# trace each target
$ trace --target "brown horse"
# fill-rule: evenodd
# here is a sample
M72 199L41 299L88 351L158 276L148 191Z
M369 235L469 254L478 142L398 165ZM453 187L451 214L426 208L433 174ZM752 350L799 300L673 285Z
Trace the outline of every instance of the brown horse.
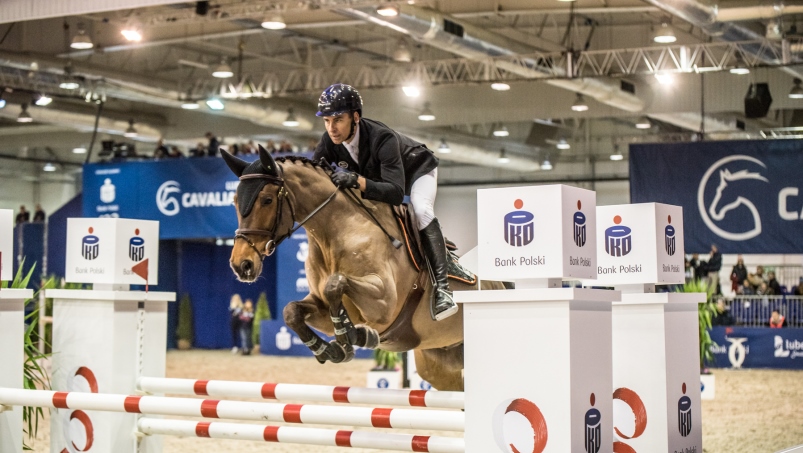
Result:
M290 303L283 311L285 322L313 352L320 363L349 361L353 356L353 346L382 349L400 352L414 349L418 373L436 388L443 390L462 390L463 347L463 312L436 323L430 316L428 300L432 287L428 274L425 279L413 265L404 248L397 249L364 209L330 181L332 169L303 158L279 158L277 162L260 146L260 159L250 164L223 151L224 160L241 181L235 199L239 224L230 261L231 267L241 281L252 282L261 274L263 258L293 232L295 223L304 224L309 242L309 255L305 264L310 292L304 299ZM389 204L364 202L378 222L396 237L401 238L402 233ZM415 284L423 287L423 304L407 296ZM452 281L452 290L469 290L477 287ZM327 344L309 326L337 339ZM482 282L484 289L503 289L499 282Z

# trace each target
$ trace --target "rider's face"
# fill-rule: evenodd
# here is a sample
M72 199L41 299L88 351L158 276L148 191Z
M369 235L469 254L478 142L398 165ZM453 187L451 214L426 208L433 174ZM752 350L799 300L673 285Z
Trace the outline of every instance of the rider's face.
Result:
M327 132L334 144L338 145L344 142L349 136L351 132L351 126L353 121L359 121L359 114L355 112L353 113L342 113L336 116L324 117L324 121Z

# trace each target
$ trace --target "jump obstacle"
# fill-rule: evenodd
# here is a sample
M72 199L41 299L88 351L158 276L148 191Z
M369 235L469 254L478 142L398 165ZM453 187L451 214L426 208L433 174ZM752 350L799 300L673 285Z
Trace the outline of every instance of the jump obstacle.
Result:
M679 297L644 294L666 278L650 273L611 283L626 292L560 287L560 279L596 275L596 253L608 247L608 232L595 222L595 201L588 191L560 186L532 187L479 192L480 245L477 270L488 278L516 281L516 290L456 292L456 300L464 304L465 334L465 393L379 390L338 387L164 378L166 304L175 295L129 292L127 284L97 285L93 291L51 290L48 296L54 297L54 326L53 391L0 389L0 410L14 404L54 408L63 421L85 420L94 428L94 449L71 436L55 423L51 424L52 451L124 452L160 453L158 434L422 452L483 453L519 451L609 453L613 451L702 451L696 342L676 340L697 330L695 296ZM160 419L159 415L171 415L389 428L465 430L465 439L391 433ZM392 405L417 409L370 408L169 398L146 394L161 393L217 397L258 398L263 400ZM483 219L504 219L504 241L517 248L503 254L524 265L511 270L494 268L493 251L503 248L502 236L482 225ZM629 360L630 352L612 354L612 345L636 345L663 351L646 371L641 363ZM630 227L616 226L616 248L632 239L621 234L633 227L633 243L638 243L637 222L649 216L626 216ZM614 410L617 397L635 417L635 431L627 432ZM559 228L541 232L526 209L535 210L559 224L574 220ZM646 336L623 328L646 320L658 335ZM655 222L642 228L655 246L664 226ZM0 436L12 422L17 411L0 412ZM504 336L504 348L488 340L488 332ZM21 449L0 442L0 453L18 453ZM465 412L431 410L423 408L456 409L465 408ZM683 221L674 214L681 239ZM629 257L646 263L656 257ZM112 411L101 417L94 411ZM667 255L671 237L666 233Z

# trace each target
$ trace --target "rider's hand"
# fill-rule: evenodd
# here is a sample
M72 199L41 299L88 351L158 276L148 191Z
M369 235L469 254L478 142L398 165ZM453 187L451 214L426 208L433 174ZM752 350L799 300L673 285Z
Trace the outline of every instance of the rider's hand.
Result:
M359 188L358 174L353 172L347 171L340 171L332 174L331 177L332 182L337 186L341 188Z

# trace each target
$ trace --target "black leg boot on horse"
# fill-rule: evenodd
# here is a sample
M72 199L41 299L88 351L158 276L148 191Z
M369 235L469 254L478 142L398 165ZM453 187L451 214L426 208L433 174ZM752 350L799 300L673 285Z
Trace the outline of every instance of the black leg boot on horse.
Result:
M423 247L426 254L435 281L435 285L430 299L431 313L434 320L439 321L447 318L458 312L458 305L453 301L452 292L449 287L448 278L448 266L447 253L444 238L437 218L435 218L424 229L419 231Z

